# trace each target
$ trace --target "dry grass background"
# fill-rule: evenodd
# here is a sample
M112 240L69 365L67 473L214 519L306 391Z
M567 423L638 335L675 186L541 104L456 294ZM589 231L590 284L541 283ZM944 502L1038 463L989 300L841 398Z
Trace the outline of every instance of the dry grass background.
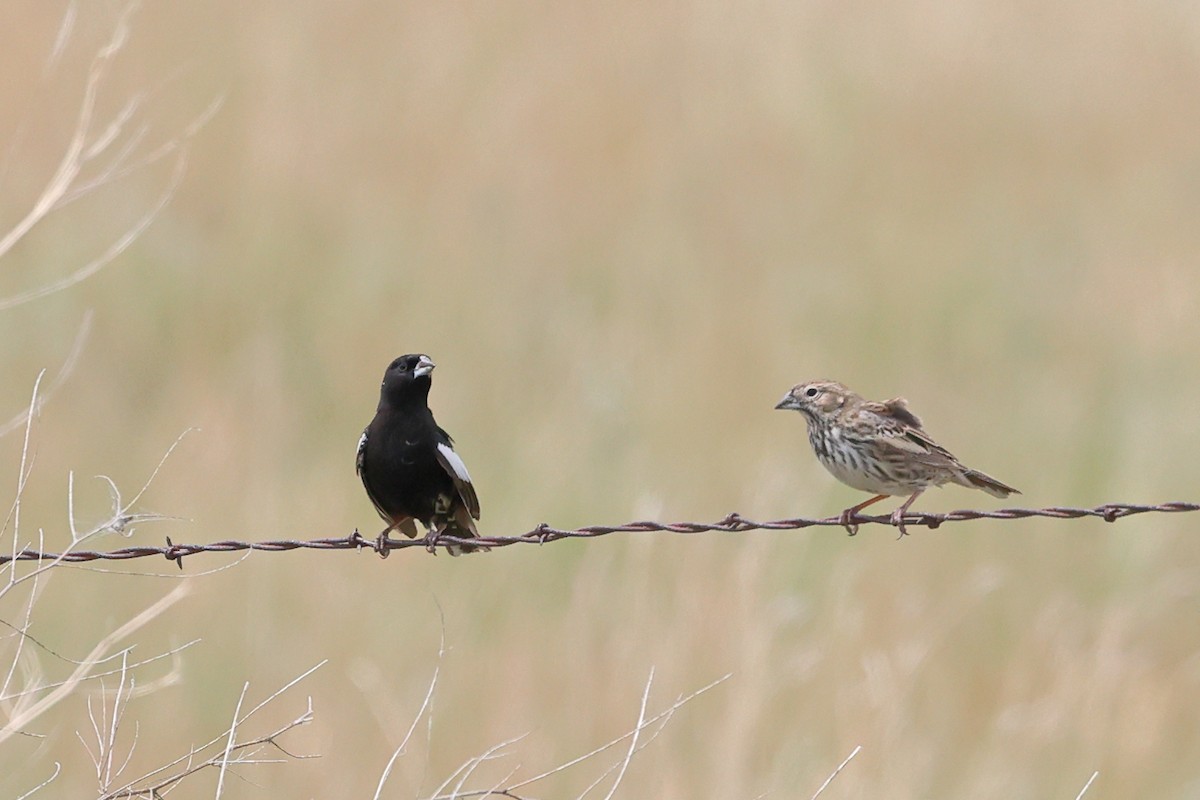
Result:
M139 505L188 520L138 528L133 542L334 536L379 525L352 470L353 449L391 357L422 350L439 362L431 403L476 477L489 533L603 522L833 514L854 500L809 455L800 418L770 409L801 378L833 376L870 395L906 394L934 434L964 459L1023 489L1027 506L1198 498L1200 370L1200 15L1190 3L1059 3L448 3L183 2L141 6L99 104L109 114L142 91L148 147L177 133L220 95L224 105L195 139L179 193L145 236L112 266L74 289L1 313L0 417L20 411L40 369L58 367L87 309L96 315L80 364L34 425L36 463L22 509L22 534L65 544L67 471L78 474L77 514L95 520L107 513L102 473L134 491L183 429L201 428L186 438ZM528 731L474 786L550 768L632 728L650 668L652 711L730 671L732 678L686 706L627 770L618 798L807 798L856 744L864 748L822 797L1073 798L1097 769L1087 798L1200 797L1200 519L1187 514L1102 522L976 522L896 540L888 530L619 537L463 558L298 553L254 556L219 574L180 578L168 563L134 562L110 572L63 568L40 591L31 632L60 655L80 659L95 641L186 579L191 593L137 635L144 655L196 638L174 686L131 701L123 736L139 735L131 770L152 768L225 727L245 680L258 699L324 658L330 662L271 707L278 720L294 718L311 694L317 720L286 740L315 761L239 768L222 797L369 797L420 705L446 637L430 732L422 726L380 796L419 797L470 756ZM58 70L43 70L66 5L15 0L0 7L0 230L25 213L62 154L90 56L108 38L120 6L84 3ZM0 262L0 297L46 283L87 259L150 207L169 176L165 163L128 177L62 211ZM88 796L97 782L75 731L88 728L83 689L0 752L0 796L20 796L62 762L64 774L37 796ZM531 797L575 797L603 770L597 761L550 778ZM0 439L0 484L11 501L21 452L20 433ZM954 488L925 496L920 508L955 509L995 502ZM212 796L216 773L191 778L176 796ZM185 564L190 576L228 559L200 555ZM37 668L58 675L70 666L40 651ZM143 683L170 671L146 666Z

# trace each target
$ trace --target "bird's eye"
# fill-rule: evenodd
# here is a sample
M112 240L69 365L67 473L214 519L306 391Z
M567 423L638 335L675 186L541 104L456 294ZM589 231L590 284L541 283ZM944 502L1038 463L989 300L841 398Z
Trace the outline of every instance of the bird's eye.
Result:
M810 398L816 397L819 391L816 387L810 387L805 391L805 395Z

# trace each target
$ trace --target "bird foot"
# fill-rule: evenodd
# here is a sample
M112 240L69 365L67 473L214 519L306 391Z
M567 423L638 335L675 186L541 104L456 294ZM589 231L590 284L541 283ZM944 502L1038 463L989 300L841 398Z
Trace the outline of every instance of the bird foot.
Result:
M848 508L843 511L839 518L839 522L847 531L849 536L856 536L860 525L851 522L858 510L852 508Z
M430 530L427 534L424 540L427 552L435 556L437 555L438 542L441 537L441 532L439 531Z
M388 536L390 529L386 529L379 534L374 543L374 549L381 559L386 559L390 552L390 540Z
M905 525L904 517L905 515L905 509L899 508L892 513L890 521L892 525L898 527L899 531L899 535L898 539L902 538L908 534Z

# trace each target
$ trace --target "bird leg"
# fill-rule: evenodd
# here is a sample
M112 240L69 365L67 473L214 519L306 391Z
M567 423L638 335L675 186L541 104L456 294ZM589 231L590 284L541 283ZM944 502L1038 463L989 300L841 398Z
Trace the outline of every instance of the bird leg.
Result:
M889 496L885 494L880 494L857 505L846 509L840 515L839 522L848 532L850 536L854 536L858 531L858 524L850 522L861 510Z
M901 537L907 534L904 522L904 517L911 504L923 493L924 489L920 489L915 492L898 508L891 514L891 524L899 528Z
M426 523L427 531L425 539L426 549L430 554L437 555L437 548L438 542L444 530L444 528L431 523Z

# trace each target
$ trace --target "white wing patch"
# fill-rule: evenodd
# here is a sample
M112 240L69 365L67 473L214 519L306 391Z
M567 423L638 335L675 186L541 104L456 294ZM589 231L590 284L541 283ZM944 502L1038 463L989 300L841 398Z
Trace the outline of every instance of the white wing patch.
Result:
M367 444L367 433L365 429L359 440L356 453L356 471L361 475L366 444Z
M472 482L464 462L451 447L441 442L437 446L439 452L445 461L451 468L458 479L468 484Z

